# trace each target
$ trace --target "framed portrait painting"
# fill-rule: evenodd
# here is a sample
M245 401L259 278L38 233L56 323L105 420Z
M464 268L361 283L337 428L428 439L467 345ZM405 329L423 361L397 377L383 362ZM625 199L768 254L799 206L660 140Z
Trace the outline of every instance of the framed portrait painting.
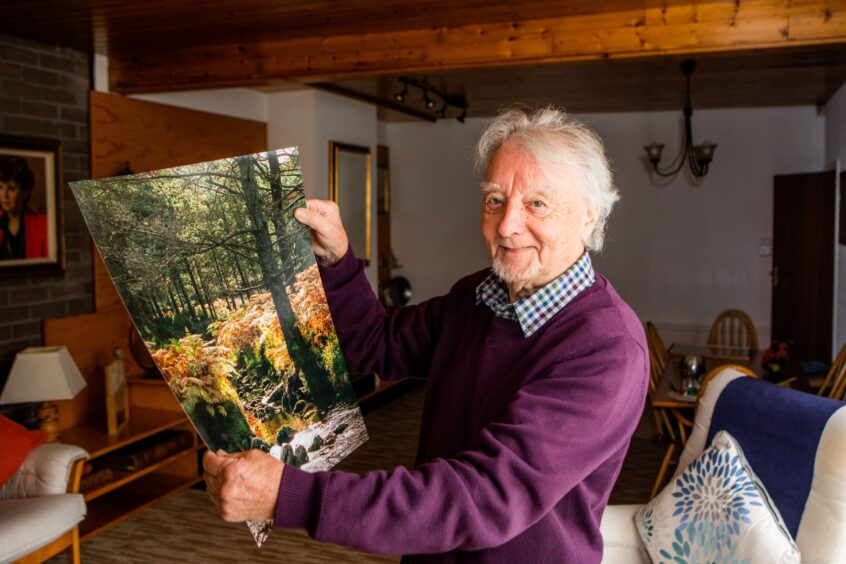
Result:
M22 137L0 136L0 276L7 275L63 272L64 266L64 245L61 221L62 209L61 143L56 140Z

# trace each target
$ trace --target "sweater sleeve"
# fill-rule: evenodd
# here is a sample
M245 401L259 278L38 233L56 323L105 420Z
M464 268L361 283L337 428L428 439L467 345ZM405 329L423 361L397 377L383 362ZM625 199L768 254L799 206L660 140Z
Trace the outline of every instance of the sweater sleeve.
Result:
M435 342L446 297L435 298L417 305L400 308L389 315L379 302L364 274L364 263L355 257L350 247L340 262L336 266L319 268L330 309L346 362L352 370L361 373L375 372L385 379L391 380L411 376L422 378L426 375L432 348Z
M546 372L522 386L501 415L482 430L476 446L449 459L437 459L412 469L399 467L390 472L374 471L361 475L337 472L305 473L291 466L285 469L277 504L276 525L282 527L305 527L315 539L371 552L389 554L438 553L453 550L475 550L502 545L531 526L605 461L627 445L640 417L646 388L645 355L642 347L630 337L615 337L596 344L592 353L558 362Z

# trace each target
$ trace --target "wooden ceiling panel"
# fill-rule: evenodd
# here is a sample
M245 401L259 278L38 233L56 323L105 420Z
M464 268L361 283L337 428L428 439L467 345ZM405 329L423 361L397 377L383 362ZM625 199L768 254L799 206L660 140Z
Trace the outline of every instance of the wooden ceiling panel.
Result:
M683 101L684 79L679 67L682 57L596 61L404 75L426 82L451 95L465 96L469 106L468 117L492 116L503 106L516 103L532 106L551 104L562 106L573 112L654 111L680 109ZM734 107L823 105L846 80L846 47L766 51L736 55L704 55L696 58L697 68L692 77L692 100L696 109ZM393 102L393 95L402 88L397 75L332 81L331 85L379 99ZM412 89L407 106L417 111L424 110L421 90ZM405 121L413 117L392 111L380 114L387 121ZM459 111L453 109L447 117L455 117Z
M490 115L499 107L516 101L532 105L554 103L579 112L678 109L683 81L677 61L693 54L701 64L693 78L694 104L696 108L824 103L843 82L846 41L846 0L499 0L300 0L148 0L142 3L122 0L8 0L0 3L0 29L11 34L109 55L111 90L123 93L230 87L289 88L292 81L356 95L368 101L391 101L400 75L424 79L451 94L467 97L470 116Z
M83 51L119 56L138 49L158 49L212 43L241 43L315 36L351 35L464 25L468 22L488 23L557 17L567 17L600 12L612 12L642 7L644 1L618 0L595 2L588 0L467 0L458 3L450 0L302 0L297 2L273 0L147 0L143 2L120 0L24 0L0 2L0 19L4 31L44 42L61 44Z
M374 25L365 33L338 33L232 42L208 41L176 50L158 51L146 48L127 51L110 63L110 88L123 93L210 88L228 86L261 86L280 79L308 82L340 80L360 76L411 73L593 60L636 59L676 55L749 52L753 50L846 44L846 0L760 0L667 2L646 0L636 3L616 5L617 10L596 9L591 12L541 18L524 18L493 22L469 19L457 26L416 27L399 31Z

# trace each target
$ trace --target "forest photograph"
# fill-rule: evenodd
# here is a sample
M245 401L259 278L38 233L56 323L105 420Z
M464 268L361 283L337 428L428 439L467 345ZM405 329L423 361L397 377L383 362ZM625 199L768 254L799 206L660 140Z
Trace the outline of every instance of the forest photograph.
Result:
M236 452L258 447L279 459L309 471L328 470L368 438L349 379L313 253L309 231L293 218L293 210L305 205L301 170L296 147L270 152L112 178L71 183L72 188L99 251L127 309L165 380L210 450Z

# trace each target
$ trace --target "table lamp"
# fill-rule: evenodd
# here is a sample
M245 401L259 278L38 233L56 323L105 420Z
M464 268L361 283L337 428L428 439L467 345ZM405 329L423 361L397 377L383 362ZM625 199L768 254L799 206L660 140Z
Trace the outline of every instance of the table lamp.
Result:
M53 401L73 399L87 384L65 346L52 346L50 347L30 347L18 352L0 399L0 405L28 402L44 402L37 412L41 422L39 427L46 433L48 442L57 442L59 434L58 406Z

